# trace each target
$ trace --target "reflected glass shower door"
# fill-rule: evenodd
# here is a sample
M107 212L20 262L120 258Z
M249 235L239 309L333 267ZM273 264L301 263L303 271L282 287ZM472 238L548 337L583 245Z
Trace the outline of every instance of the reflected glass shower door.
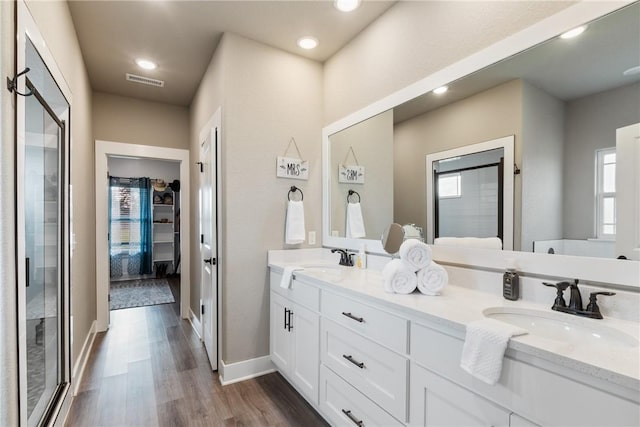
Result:
M35 93L25 99L25 155L24 184L26 280L25 286L26 316L27 411L28 425L37 425L46 413L59 388L64 382L62 356L62 327L63 257L62 195L61 188L63 184L62 163L64 123L58 120L39 93L32 87Z

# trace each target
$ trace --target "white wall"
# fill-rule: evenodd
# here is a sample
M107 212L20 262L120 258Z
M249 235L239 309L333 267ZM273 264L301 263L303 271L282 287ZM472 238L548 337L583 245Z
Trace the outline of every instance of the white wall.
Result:
M555 1L416 1L398 2L324 64L324 123L328 124L366 106L459 60L569 6L575 2Z
M523 85L522 110L522 160L521 169L522 191L522 219L521 244L517 249L525 251L533 251L533 240L542 240L559 239L563 237L562 222L563 194L563 157L564 137L563 133L564 117L564 103L524 81Z

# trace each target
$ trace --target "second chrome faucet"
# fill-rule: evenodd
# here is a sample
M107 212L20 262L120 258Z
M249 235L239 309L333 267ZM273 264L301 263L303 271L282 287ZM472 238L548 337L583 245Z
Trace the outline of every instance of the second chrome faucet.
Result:
M590 293L589 302L585 310L583 308L582 297L578 286L579 280L575 278L573 283L565 281L557 283L552 283L542 282L546 286L555 287L557 291L556 298L552 307L553 310L595 319L602 319L603 317L597 304L597 295L613 296L616 293L603 291ZM564 291L569 287L570 289L570 299L568 307L564 298Z

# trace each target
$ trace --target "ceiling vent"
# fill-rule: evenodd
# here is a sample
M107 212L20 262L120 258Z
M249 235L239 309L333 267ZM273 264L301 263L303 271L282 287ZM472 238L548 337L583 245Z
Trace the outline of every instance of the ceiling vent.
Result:
M126 80L129 81L147 85L158 87L164 87L164 81L127 73L126 74Z

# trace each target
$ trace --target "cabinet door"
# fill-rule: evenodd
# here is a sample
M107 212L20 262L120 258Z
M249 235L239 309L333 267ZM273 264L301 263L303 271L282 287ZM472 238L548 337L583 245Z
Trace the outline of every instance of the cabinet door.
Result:
M440 426L491 427L509 427L509 417L510 413L506 410L467 390L413 363L411 367L410 416L410 425L430 427Z
M289 302L285 299L271 291L270 298L270 350L271 358L274 363L282 372L286 373L290 370L291 348L291 334L286 326L289 322L288 317L288 310Z
M299 305L295 304L292 308L291 325L292 342L291 359L291 378L300 391L304 393L309 400L316 404L318 403L319 352L319 315Z

